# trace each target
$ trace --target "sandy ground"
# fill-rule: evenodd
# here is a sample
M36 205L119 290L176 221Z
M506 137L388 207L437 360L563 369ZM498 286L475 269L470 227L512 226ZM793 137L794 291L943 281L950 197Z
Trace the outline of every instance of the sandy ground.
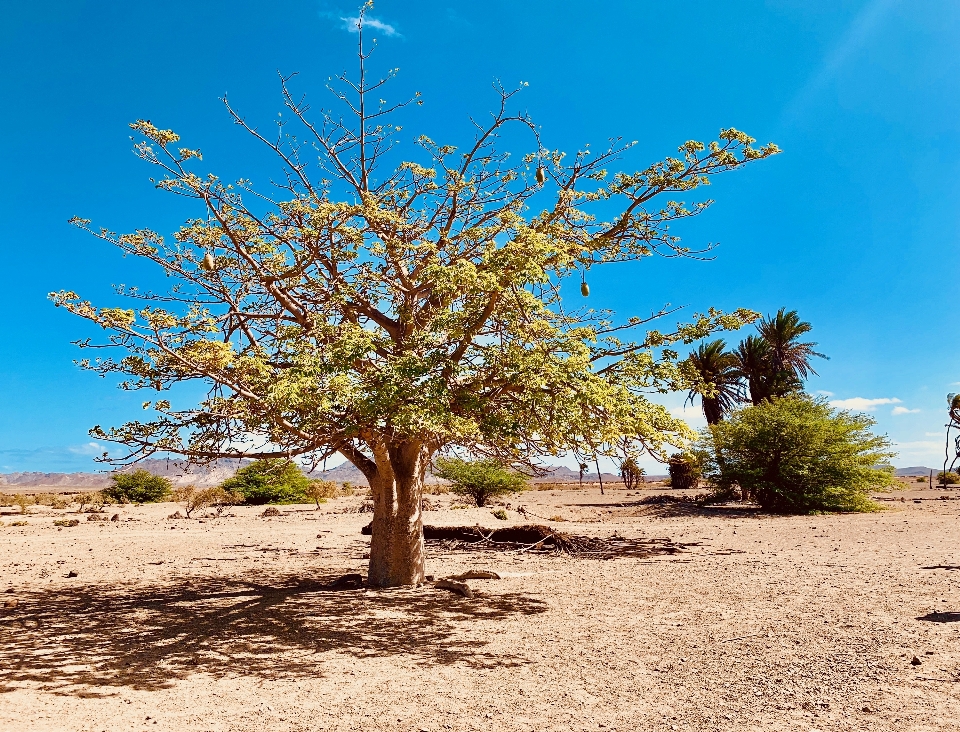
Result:
M367 539L358 533L370 514L347 513L361 498L334 499L321 508L283 507L282 517L266 519L253 506L233 509L234 517L170 521L173 503L123 509L117 522L89 522L85 515L36 507L19 528L9 508L0 517L0 601L18 605L0 610L0 730L20 730L431 730L960 730L960 561L956 529L960 506L960 491L918 491L890 494L883 513L851 516L773 517L736 506L711 510L639 500L664 490L599 491L535 491L513 499L572 534L662 537L698 544L675 556L601 560L496 552L431 551L428 570L439 577L472 568L495 570L503 579L471 582L478 595L473 601L430 587L385 591L326 591L320 585L347 572L363 571ZM487 509L452 509L445 495L428 523L502 525ZM77 527L57 528L53 520L81 518ZM510 524L528 521L511 511Z

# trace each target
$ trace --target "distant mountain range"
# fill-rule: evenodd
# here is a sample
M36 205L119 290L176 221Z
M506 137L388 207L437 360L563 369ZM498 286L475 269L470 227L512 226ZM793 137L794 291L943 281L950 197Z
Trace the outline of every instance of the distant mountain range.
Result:
M250 460L218 460L206 465L191 465L174 460L148 459L134 465L122 468L120 472L131 472L138 469L144 469L154 474L166 477L176 486L190 485L205 486L216 485L233 476L239 468L251 462ZM0 474L0 493L7 486L18 486L28 488L51 487L64 487L98 489L109 485L112 470L98 473L88 472L62 473L24 472ZM307 476L322 478L340 483L349 482L359 486L366 485L366 480L362 473L348 461L326 471L307 472ZM530 479L535 483L553 482L564 483L580 481L579 471L563 466L546 467L547 474ZM923 466L897 468L895 474L902 477L928 476L932 469L935 477L940 469ZM601 474L604 482L620 482L620 476L605 472ZM598 483L597 473L584 473L583 481L587 483ZM648 475L646 480L655 481L663 479L667 475ZM428 474L427 483L442 482L437 478Z
M935 478L938 473L941 472L942 468L930 468L923 466L912 466L914 467L897 468L895 471L895 475L901 477L911 477L928 476L932 470Z
M248 460L218 460L206 465L192 465L174 460L156 459L146 459L134 465L122 468L119 472L131 472L138 469L144 469L154 474L166 477L176 486L190 485L205 486L216 485L233 476L239 468L252 462ZM97 472L53 473L37 472L20 472L0 474L0 492L5 486L30 488L49 487L68 487L97 489L109 485L112 471ZM317 477L341 483L348 482L358 485L366 485L366 480L362 473L348 461L329 470L306 473L311 477ZM545 475L533 478L531 482L579 482L579 472L564 466L548 467ZM604 482L619 482L619 476L606 472L601 474ZM598 482L597 473L584 473L583 482ZM436 477L429 475L426 482L441 482ZM657 480L666 476L652 476L647 479Z

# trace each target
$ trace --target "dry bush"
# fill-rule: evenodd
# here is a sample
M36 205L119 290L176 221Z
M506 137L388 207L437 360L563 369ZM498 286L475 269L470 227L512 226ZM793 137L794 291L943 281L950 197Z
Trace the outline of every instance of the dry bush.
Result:
M27 514L29 505L34 505L35 501L33 497L22 494L17 494L13 496L13 503L20 508L21 514Z
M35 501L36 505L48 506L54 509L62 509L66 508L72 503L72 499L67 496L51 493L44 493L35 495Z
M201 491L197 494L197 498L208 507L213 508L219 518L227 508L244 502L244 495L235 491L230 491L220 486L214 486Z
M428 495L442 495L449 494L451 491L449 484L432 483L424 485L423 494Z
M331 481L317 479L311 481L305 492L306 496L315 501L318 510L320 506L320 503L336 497L337 493L337 486L335 482Z
M202 509L208 507L207 498L204 491L199 491L192 485L175 488L172 493L174 501L183 505L186 514L186 518L190 518L191 512L198 509Z
M563 522L567 520L563 517L564 516L559 515L555 515L549 518L550 521L559 522Z
M0 506L5 507L10 507L14 505L13 498L9 494L0 493Z
M354 495L354 487L352 483L348 481L342 482L342 487L340 491L340 495L349 497Z
M78 508L79 512L84 512L85 508L88 506L102 505L101 498L98 492L81 492L74 497L74 501L78 504Z
M505 510L501 509L496 510L491 513L494 517L500 520L508 520L508 515Z

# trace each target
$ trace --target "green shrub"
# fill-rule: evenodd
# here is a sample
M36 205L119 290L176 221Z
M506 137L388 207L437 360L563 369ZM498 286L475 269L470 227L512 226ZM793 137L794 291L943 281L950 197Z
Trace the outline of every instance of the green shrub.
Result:
M112 484L101 492L108 498L121 503L146 503L164 501L170 493L172 486L170 481L164 477L155 475L143 469L139 469L129 473L115 473L111 476Z
M254 505L304 503L308 502L307 492L311 482L293 462L283 459L265 459L256 461L238 470L235 476L222 483L222 489L242 495L243 502Z
M491 498L527 489L528 487L524 477L492 460L469 461L458 458L448 458L440 456L435 461L433 474L450 482L452 492L458 495L471 497L479 508L485 506Z
M960 476L956 472L950 471L944 472L942 471L937 474L937 483L943 485L960 484Z
M668 462L669 482L670 487L678 489L688 489L697 487L702 471L699 459L690 453L677 453L670 457Z
M871 431L876 422L867 415L833 410L825 401L804 395L792 395L743 408L729 418L702 431L698 446L706 456L705 475L719 490L737 484L767 510L783 513L810 513L824 511L870 511L879 508L869 497L870 491L890 488L894 482L893 468L877 468L893 457L887 437L874 435Z
M492 512L492 515L496 518L500 520L508 520L508 515L504 509L497 509Z
M920 483L924 483L928 482L928 477L920 476L916 478L915 482Z

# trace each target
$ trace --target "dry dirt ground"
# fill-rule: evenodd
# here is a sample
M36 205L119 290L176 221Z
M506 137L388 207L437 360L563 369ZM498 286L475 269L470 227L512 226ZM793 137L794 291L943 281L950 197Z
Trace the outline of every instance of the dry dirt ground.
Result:
M0 730L296 731L300 730L960 730L960 554L956 545L960 500L960 491L915 490L888 495L884 513L780 518L737 506L702 509L683 503L650 502L663 488L628 493L621 488L601 497L597 489L531 492L513 500L567 532L592 536L665 537L692 545L679 555L601 560L501 552L431 550L428 571L438 577L473 568L497 571L503 579L473 581L473 601L436 588L330 591L322 585L347 572L362 572L368 539L359 533L370 514L353 513L361 498L338 498L317 509L285 506L278 518L261 518L261 508L240 507L224 518L170 520L174 503L124 508L117 522L87 522L86 515L35 507L25 526L10 526L20 518L5 508L0 529L0 607L0 637ZM511 510L509 522L499 522L488 509L452 509L445 495L427 523L500 525L530 521ZM55 527L54 519L81 518L76 527Z

